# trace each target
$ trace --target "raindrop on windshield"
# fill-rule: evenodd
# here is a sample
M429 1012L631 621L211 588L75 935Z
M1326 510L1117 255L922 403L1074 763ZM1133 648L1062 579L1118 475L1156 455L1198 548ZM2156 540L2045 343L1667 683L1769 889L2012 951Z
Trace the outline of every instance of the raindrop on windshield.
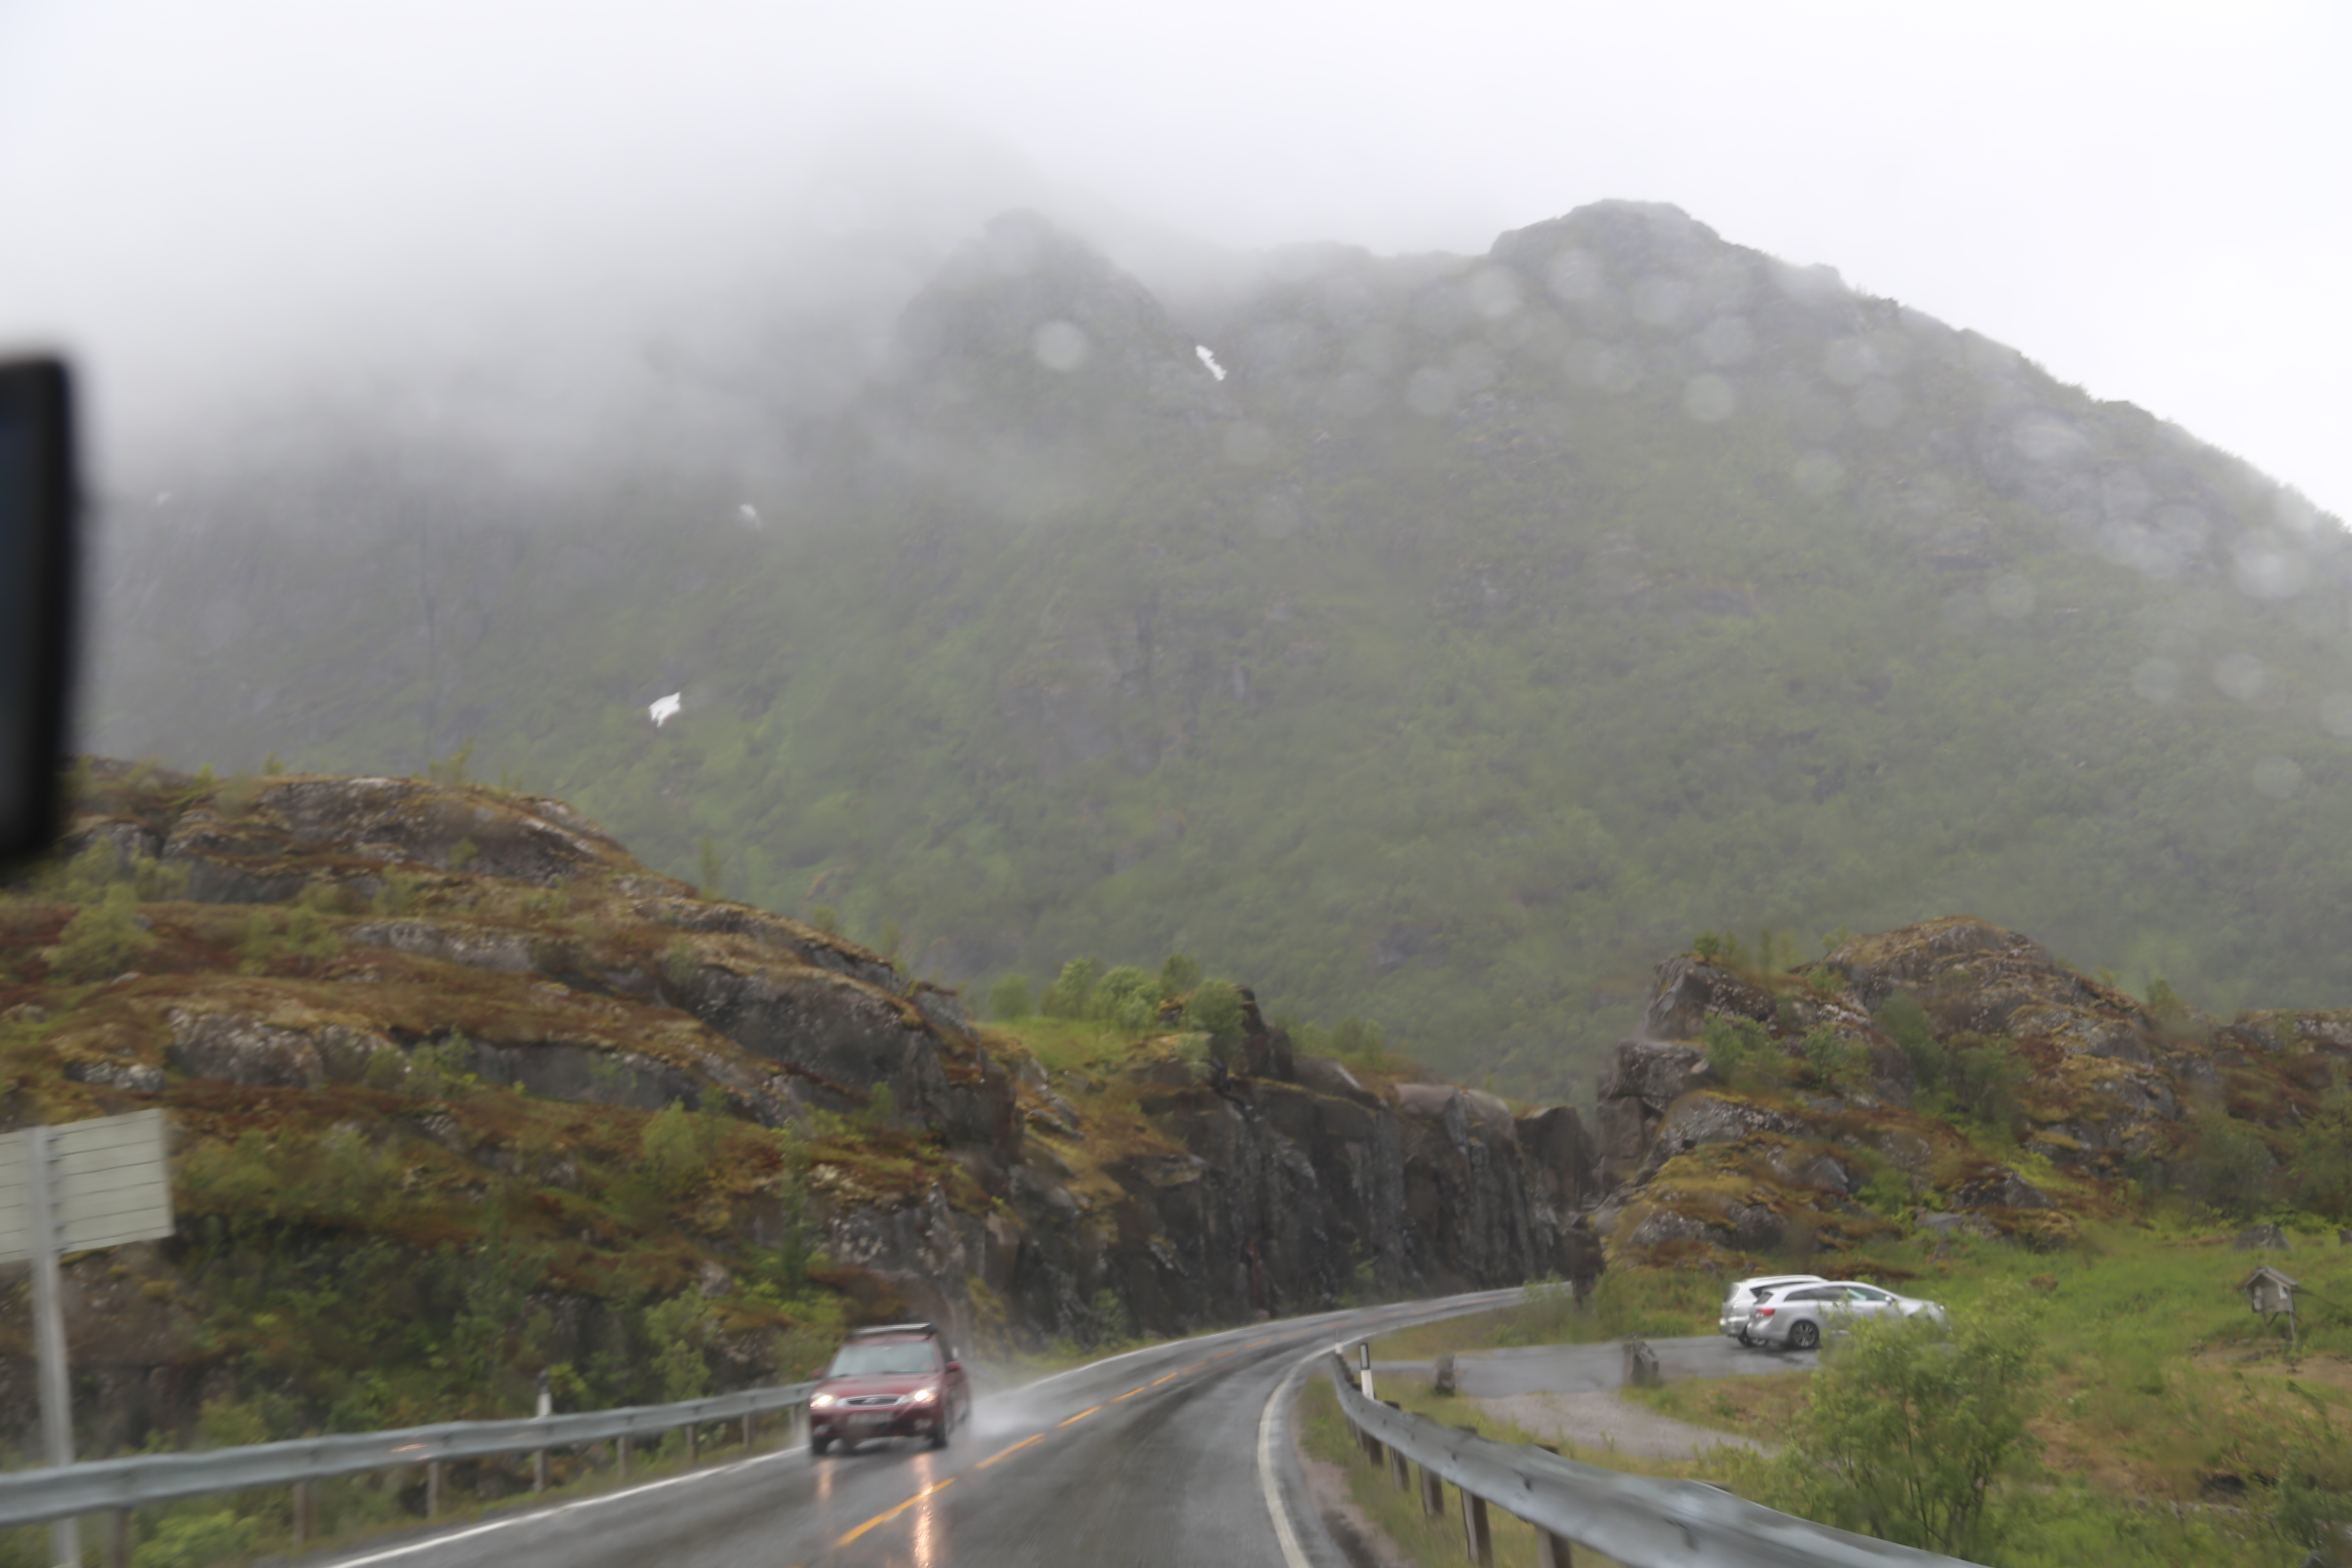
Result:
M1816 449L1805 453L1798 458L1792 468L1792 476L1799 488L1812 496L1826 497L1842 489L1846 479L1846 466L1832 452Z
M2323 700L2320 710L2321 722L2327 731L2340 739L2352 740L2352 693L2337 692L2329 694Z
M2181 683L2181 670L2172 660L2154 657L2134 668L2131 678L2134 689L2142 698L2152 702L2166 703L2172 701L2179 694Z
M1985 595L1988 607L1993 615L2011 620L2022 619L2031 614L2036 603L2036 591L2031 581L2013 574L2005 574L1993 579L1986 585Z
M1037 328L1033 337L1033 353L1040 363L1052 370L1067 373L1076 369L1088 358L1090 345L1085 332L1073 323L1058 320L1046 322Z
M1712 374L1702 374L1690 379L1684 389L1683 405L1685 411L1693 419L1705 424L1718 423L1729 417L1737 410L1738 400L1737 390L1726 377Z
M2250 654L2239 653L2226 656L2215 663L2212 673L2213 684L2224 694L2242 701L2255 701L2263 696L2268 686L2267 671L2260 659Z
M2260 760L2252 768L2252 780L2257 791L2273 799L2283 801L2293 797L2300 789L2304 781L2304 771L2292 759L2273 755Z

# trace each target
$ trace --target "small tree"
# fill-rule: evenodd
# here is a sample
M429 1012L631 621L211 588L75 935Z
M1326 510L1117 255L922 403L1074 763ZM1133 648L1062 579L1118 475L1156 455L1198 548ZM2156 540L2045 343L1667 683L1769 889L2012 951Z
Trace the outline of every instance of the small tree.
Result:
M1041 1000L1040 1010L1049 1016L1066 1018L1083 1018L1088 1016L1095 984L1101 969L1099 960L1089 957L1067 961Z
M1157 1019L1160 996L1156 980L1139 966L1124 965L1108 970L1094 985L1089 1007L1094 1016L1118 1026L1134 1029L1146 1029Z
M155 945L156 938L138 923L134 889L126 882L109 887L99 902L85 905L63 929L58 944L43 950L43 956L52 969L70 977L87 979L105 978L126 971L133 961Z
M1969 1557L1997 1535L1992 1510L1995 1485L2004 1470L2034 1446L2027 1424L2035 1414L2042 1363L2038 1339L2022 1298L2012 1286L1986 1297L1954 1331L1926 1317L1863 1320L1823 1356L1791 1443L1769 1467L1776 1506L1905 1544Z
M1239 1040L1244 1031L1244 1012L1238 988L1226 980L1206 979L1194 988L1184 1010L1184 1020L1189 1028L1221 1041Z
M1701 1024L1701 1040L1709 1068L1719 1080L1727 1084L1779 1070L1783 1058L1763 1028L1752 1018L1711 1014Z
M1172 952L1165 961L1160 977L1160 992L1163 999L1188 994L1202 980L1204 972L1199 962L1181 952Z

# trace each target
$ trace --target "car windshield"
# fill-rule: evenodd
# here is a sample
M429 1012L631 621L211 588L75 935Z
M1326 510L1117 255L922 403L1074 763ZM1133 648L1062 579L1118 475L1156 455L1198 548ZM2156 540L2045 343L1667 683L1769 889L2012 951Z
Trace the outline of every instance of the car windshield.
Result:
M929 1341L904 1341L854 1343L842 1347L835 1358L827 1375L837 1376L924 1373L936 1370L939 1362Z

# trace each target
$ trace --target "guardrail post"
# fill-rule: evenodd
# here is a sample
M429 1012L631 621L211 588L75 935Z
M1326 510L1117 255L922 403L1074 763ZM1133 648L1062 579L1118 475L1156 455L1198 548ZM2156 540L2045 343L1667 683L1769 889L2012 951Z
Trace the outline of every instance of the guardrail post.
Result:
M622 1435L617 1441L618 1478L625 1482L629 1477L632 1451L632 1438L626 1435Z
M1570 1542L1538 1526L1535 1526L1537 1568L1573 1568L1573 1547Z
M129 1568L131 1562L131 1515L128 1510L114 1510L108 1512L103 1561L109 1568Z
M1424 1463L1420 1467L1421 1497L1423 1517L1433 1519L1442 1515L1444 1501L1444 1481L1437 1472Z
M429 1520L437 1519L443 1510L444 1493L444 1460L427 1460L426 1515Z
M741 1417L741 1439L742 1447L748 1456L753 1447L754 1433L754 1414L748 1412Z
M536 1451L534 1457L534 1477L533 1492L542 1492L547 1489L549 1475L549 1464L548 1450L542 1448Z
M1486 1500L1466 1489L1459 1489L1466 1551L1470 1561L1479 1568L1493 1568L1494 1559L1489 1514Z
M1411 1489L1409 1463L1402 1453L1393 1446L1388 1449L1389 1467L1391 1481L1398 1491L1405 1491Z
M306 1480L296 1480L292 1487L292 1545L301 1548L310 1538L313 1526L312 1499L310 1483Z

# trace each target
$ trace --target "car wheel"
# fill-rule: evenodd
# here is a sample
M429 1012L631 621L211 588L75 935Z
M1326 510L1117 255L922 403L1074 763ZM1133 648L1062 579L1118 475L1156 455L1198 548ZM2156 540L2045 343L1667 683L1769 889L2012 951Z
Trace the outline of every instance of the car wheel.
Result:
M943 1411L940 1423L932 1429L929 1438L929 1447L933 1449L942 1449L949 1447L951 1412Z
M1753 1348L1755 1342L1746 1328L1742 1327L1737 1333L1737 1342L1742 1348Z
M1791 1325L1788 1337L1790 1348L1801 1351L1814 1350L1819 1346L1821 1335L1818 1326L1811 1322L1801 1321Z
M833 1445L833 1437L821 1435L812 1437L810 1450L813 1457L823 1457L828 1454Z

